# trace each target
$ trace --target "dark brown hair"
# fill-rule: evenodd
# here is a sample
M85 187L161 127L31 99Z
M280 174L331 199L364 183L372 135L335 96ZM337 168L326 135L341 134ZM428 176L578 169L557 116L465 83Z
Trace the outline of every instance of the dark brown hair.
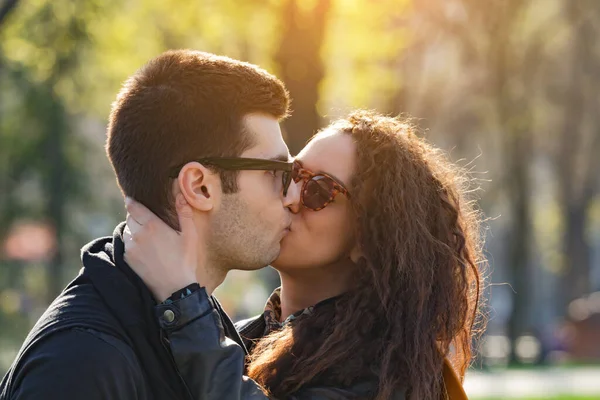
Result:
M401 120L366 111L358 111L325 129L343 132L351 136L357 145L357 167L350 186L352 212L357 221L357 236L363 255L356 287L336 302L315 309L313 314L299 318L281 330L261 339L250 356L249 375L276 397L283 398L305 386L320 385L343 387L365 380L379 382L372 398L389 400L398 389L407 389L410 399L444 399L442 372L444 357L449 357L461 378L471 359L471 341L476 331L474 323L479 317L482 279L478 267L483 261L480 242L479 213L467 198L469 179L438 150L416 135L413 126Z
M257 66L228 58L198 51L179 50L165 52L149 62L126 81L113 105L108 128L107 153L116 174L118 183L123 193L140 201L173 227L178 228L174 212L169 173L171 168L201 157L237 156L253 145L253 138L244 131L242 120L247 113L262 112L281 120L288 115L289 96L282 82ZM235 173L221 171L224 192L237 192Z

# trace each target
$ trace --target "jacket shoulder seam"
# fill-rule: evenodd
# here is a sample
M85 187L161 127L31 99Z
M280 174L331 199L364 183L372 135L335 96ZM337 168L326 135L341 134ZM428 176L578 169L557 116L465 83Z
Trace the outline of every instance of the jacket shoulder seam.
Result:
M79 327L75 327L71 330L87 334L108 345L116 351L129 367L131 369L139 373L139 366L133 365L131 360L119 347L107 340L103 337L104 335L109 336L115 340L121 343L133 352L133 349L125 342L119 338L113 335L103 333L99 331L89 328ZM132 355L135 357L135 354Z

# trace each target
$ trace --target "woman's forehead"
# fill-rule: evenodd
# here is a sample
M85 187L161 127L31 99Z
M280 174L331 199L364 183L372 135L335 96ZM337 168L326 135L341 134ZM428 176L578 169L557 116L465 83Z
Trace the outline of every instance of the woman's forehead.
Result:
M330 174L340 179L344 184L348 184L354 168L355 160L355 145L350 135L338 132L325 132L317 135L304 147L297 157L302 163L304 167L314 172L322 172Z

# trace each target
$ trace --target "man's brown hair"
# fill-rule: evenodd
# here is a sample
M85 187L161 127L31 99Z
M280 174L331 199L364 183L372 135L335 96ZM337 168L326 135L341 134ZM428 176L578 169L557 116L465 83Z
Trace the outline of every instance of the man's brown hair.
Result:
M171 189L172 180L169 176L172 168L201 157L238 156L254 144L253 137L244 130L243 118L247 113L262 112L281 120L288 115L289 97L284 84L274 76L254 65L225 57L203 52L187 50L176 50L166 52L151 60L126 81L112 106L107 135L107 153L116 175L118 183L123 193L144 204L172 227L178 228ZM235 172L220 171L224 192L229 193L237 191Z

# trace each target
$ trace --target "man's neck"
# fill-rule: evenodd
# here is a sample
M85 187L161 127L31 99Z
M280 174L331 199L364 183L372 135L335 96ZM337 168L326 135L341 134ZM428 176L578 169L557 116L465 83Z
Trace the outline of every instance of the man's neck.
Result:
M209 255L208 249L204 249L203 251L199 252L198 256L200 261L196 274L197 280L200 286L204 287L208 295L211 296L215 289L222 284L228 272L228 269L224 267L216 260Z
M281 303L281 322L291 315L298 311L314 305L326 299L340 295L349 290L352 284L352 276L354 275L355 265L348 260L347 261L321 267L291 271L279 272L281 280L281 291L280 295Z
M210 267L206 267L202 272L198 271L197 274L199 284L204 287L208 295L211 296L214 291L224 280L227 274L228 273L217 268Z

